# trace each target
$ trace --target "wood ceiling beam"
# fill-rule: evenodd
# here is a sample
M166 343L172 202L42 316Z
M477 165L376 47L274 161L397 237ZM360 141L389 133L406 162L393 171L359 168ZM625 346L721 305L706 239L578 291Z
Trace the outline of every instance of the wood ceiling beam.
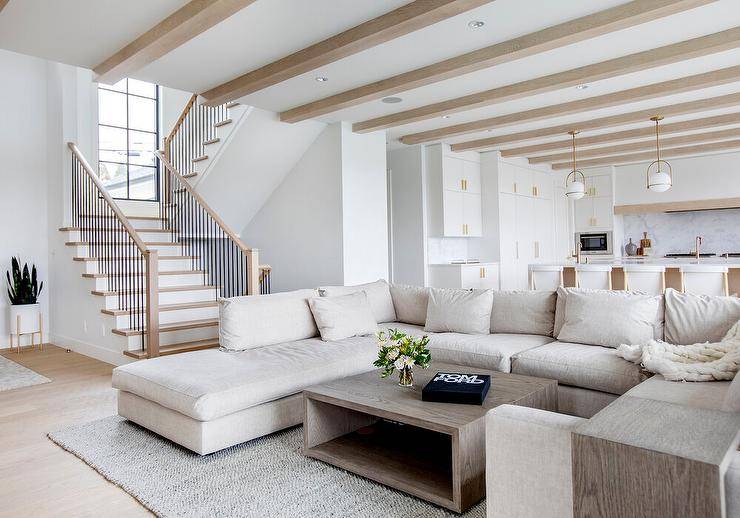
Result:
M709 72L602 95L578 100L485 119L407 135L400 137L402 143L410 145L438 140L468 133L510 125L568 115L666 96L740 81L740 65Z
M0 0L0 11L2 11L5 6L9 3L9 0Z
M627 3L516 38L479 49L423 67L390 77L299 106L281 113L281 120L285 122L297 122L323 115L398 93L526 57L643 23L709 3L714 0L685 1L665 0L634 0Z
M736 149L740 149L740 140L735 140L712 143L662 150L661 151L661 158L667 158L699 154L716 151L722 151ZM582 168L629 163L634 162L651 161L655 159L656 155L655 151L621 155L600 158L588 160L578 161L578 167ZM551 165L554 170L572 169L572 163L568 162L562 162Z
M192 0L130 43L95 67L96 81L108 84L113 84L151 63L254 2L256 0Z
M666 139L661 139L660 144L662 150L690 144L696 144L704 142L717 142L725 140L740 138L740 128L733 128L720 130L682 136ZM586 159L609 156L644 150L654 150L656 145L655 139L653 139L612 146L594 148L583 150L577 149L577 157L579 162ZM551 163L571 160L571 151L557 154L534 157L528 159L530 164ZM650 129L654 136L654 127Z
M463 111L485 107L504 102L602 80L720 52L740 47L740 26L725 31L589 65L480 92L419 107L356 123L352 126L354 131L362 133L421 121Z
M205 104L212 106L224 103L263 89L328 64L462 13L495 0L416 0L410 3L280 59L213 88L201 94L206 100Z
M740 105L740 92L726 95L671 105L666 105L638 111L553 126L520 132L453 144L451 147L453 151L465 151L489 148L494 148L499 145L565 134L573 130L586 131L646 121L657 114L667 117L713 110Z
M740 124L740 112L666 124L661 124L660 130L661 134L678 133L702 129L736 124ZM635 139L654 136L654 127L649 127L632 129L611 133L578 138L578 145L579 149L589 146ZM562 149L570 149L572 143L571 138L562 140L502 150L500 152L502 157L524 157L547 151L554 151Z

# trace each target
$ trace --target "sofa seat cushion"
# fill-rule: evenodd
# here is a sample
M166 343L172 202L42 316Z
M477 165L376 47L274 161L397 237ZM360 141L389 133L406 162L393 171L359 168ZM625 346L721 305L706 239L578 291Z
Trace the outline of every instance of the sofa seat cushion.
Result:
M511 372L557 380L562 384L585 388L620 395L641 382L644 378L640 371L640 367L617 356L615 350L607 347L556 341L518 354L513 359Z
M395 321L397 322L386 322L377 324L380 331L386 331L390 329L396 329L410 336L418 337L425 336L431 336L435 334L424 330L424 325L418 325Z
M114 388L132 393L200 421L209 421L251 407L297 393L312 385L373 370L372 362L377 358L377 345L374 337L354 337L334 342L324 342L317 338L308 339L238 352L230 352L213 349L160 357L128 364L114 369L112 381Z
M626 395L646 399L658 400L691 407L715 410L725 410L724 406L731 382L727 381L697 382L679 382L666 380L660 375L655 375L628 391Z
M432 356L431 369L436 361L493 370L507 373L511 372L511 359L514 355L543 345L553 341L551 337L541 335L515 334L502 333L498 334L475 335L456 333L435 333L430 336L429 348Z

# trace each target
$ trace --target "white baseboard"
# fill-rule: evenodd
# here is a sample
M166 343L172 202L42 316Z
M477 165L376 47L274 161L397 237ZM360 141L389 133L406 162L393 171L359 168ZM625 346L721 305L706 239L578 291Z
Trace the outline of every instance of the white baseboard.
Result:
M51 335L51 343L59 347L69 349L77 353L85 355L106 363L118 366L129 363L135 360L126 356L120 351L116 351L60 335Z

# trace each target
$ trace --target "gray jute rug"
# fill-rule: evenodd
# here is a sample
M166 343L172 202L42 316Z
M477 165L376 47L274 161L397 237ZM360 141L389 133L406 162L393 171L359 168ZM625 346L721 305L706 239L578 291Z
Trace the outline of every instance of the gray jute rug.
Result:
M116 415L99 420L50 433L49 438L63 448L77 456L109 480L119 486L156 514L163 517L247 517L276 518L288 517L337 518L435 518L459 516L423 501L302 455L302 427L297 427L232 447L207 456L199 456ZM485 518L485 506L482 502L461 516L467 518Z
M19 388L51 382L51 380L39 374L34 371L4 357L0 355L0 391L4 391Z

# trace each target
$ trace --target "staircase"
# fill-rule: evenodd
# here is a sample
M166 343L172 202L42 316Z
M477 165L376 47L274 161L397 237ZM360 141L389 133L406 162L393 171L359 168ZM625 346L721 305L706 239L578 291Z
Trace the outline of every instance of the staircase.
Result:
M196 105L194 95L171 134L166 138L164 151L158 153L161 165L159 202L153 205L150 215L126 214L111 197L75 144L68 144L72 155L72 226L59 229L67 234L66 245L74 249L73 260L81 265L81 276L92 297L99 301L101 317L115 344L126 356L138 359L218 347L218 298L269 293L271 269L268 265L259 265L258 250L246 247L199 195L187 179L197 176L197 164L208 160L203 149L215 143L217 129L228 124L228 105L211 108Z

